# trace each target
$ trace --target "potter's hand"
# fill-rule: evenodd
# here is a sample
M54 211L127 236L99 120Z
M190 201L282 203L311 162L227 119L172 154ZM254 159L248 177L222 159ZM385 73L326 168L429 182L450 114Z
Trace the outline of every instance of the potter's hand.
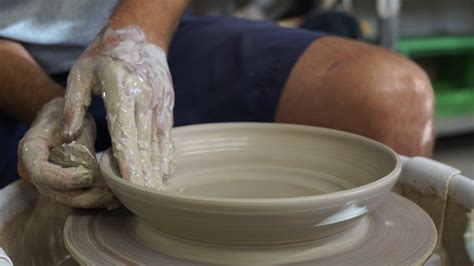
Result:
M91 100L91 92L101 96L105 104L109 131L112 141L113 153L118 162L122 177L134 183L149 187L162 188L162 177L170 173L172 166L171 159L173 148L170 134L173 121L172 111L174 103L174 93L170 74L167 63L166 55L162 49L146 40L144 34L138 27L130 26L117 30L109 29L99 36L95 42L81 57L71 70L68 80L64 113L64 133L69 138L73 138L81 132L84 116Z
M116 206L117 202L113 195L101 180L100 172L94 155L95 123L91 116L87 115L84 121L84 129L75 141L69 144L64 144L61 129L62 114L64 106L64 98L57 98L52 100L43 107L30 129L25 135L18 148L19 160L19 174L24 178L31 181L43 195L73 207L92 208L99 208Z

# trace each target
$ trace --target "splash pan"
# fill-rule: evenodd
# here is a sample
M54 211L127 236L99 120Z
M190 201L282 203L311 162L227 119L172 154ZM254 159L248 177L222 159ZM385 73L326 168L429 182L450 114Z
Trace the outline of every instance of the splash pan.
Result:
M230 265L349 265L423 265L433 251L436 243L436 228L427 214L414 203L390 192L383 203L375 210L362 218L360 222L345 232L322 239L292 244L264 246L240 246L214 245L172 237L157 231L144 224L134 215L124 209L112 212L92 213L80 212L72 215L67 219L64 230L64 237L66 246L72 256L83 265L201 265L205 264Z

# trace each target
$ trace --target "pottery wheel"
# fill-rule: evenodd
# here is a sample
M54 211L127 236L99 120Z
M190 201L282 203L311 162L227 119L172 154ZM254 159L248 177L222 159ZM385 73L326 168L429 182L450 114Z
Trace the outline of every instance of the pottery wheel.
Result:
M433 251L436 243L436 229L431 219L419 206L402 197L391 192L381 205L374 211L367 215L352 229L333 237L305 243L266 247L231 247L211 245L176 238L161 234L141 223L138 219L125 209L108 212L78 212L68 217L64 230L65 244L72 256L80 263L90 265L150 264L155 265L201 265L205 262L248 265L277 264L310 265L318 264L325 265L402 265L421 264L427 260Z

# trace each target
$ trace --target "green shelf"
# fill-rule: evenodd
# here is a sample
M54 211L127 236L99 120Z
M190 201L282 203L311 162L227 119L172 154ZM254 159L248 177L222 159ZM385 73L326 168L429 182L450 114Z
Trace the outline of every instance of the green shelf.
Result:
M436 123L438 136L444 136L474 131L474 36L440 36L436 37L427 37L405 38L400 39L397 45L397 50L401 53L421 63L425 63L433 83L436 97Z
M405 38L401 38L398 42L396 48L399 52L406 55L410 57L415 56L425 56L447 54L457 54L469 52L470 53L474 53L474 36L442 36L440 37L423 37Z
M442 118L446 117L461 116L472 114L474 114L474 87L452 87L448 84L440 83L434 83L436 98L436 117Z

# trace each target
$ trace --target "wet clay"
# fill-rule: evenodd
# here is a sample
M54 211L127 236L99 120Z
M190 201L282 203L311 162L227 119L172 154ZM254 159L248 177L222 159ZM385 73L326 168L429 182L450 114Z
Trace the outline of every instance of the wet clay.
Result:
M49 102L44 106L31 126L30 130L24 136L20 144L22 152L22 159L29 177L33 183L37 185L48 186L58 189L64 189L87 186L92 182L92 177L88 170L82 166L72 169L65 168L52 164L48 163L49 152L51 148L61 145L62 139L58 134L61 122L62 110L64 101L60 98L56 98ZM88 123L84 127L84 133L89 134L88 131L95 131L95 125Z
M63 230L64 222L71 212L71 208L43 197L33 201L30 206L10 221L4 225L1 235L1 242L2 246L15 265L79 265L69 254L64 245L63 236Z
M67 127L71 132L80 131L80 123L75 121L88 105L90 101L90 91L101 96L105 104L114 157L117 159L122 176L133 183L152 188L163 189L163 177L170 175L173 167L173 146L171 138L171 130L173 122L174 91L165 53L162 49L155 45L146 41L143 31L135 25L125 28L105 31L99 40L113 40L111 45L100 48L99 53L93 49L82 56L73 68L69 77L64 116Z
M64 144L65 139L61 137L61 121L64 99L56 98L45 105L30 129L24 137L20 145L22 153L22 160L31 181L40 192L46 196L69 206L89 208L116 207L117 202L102 180L93 147L96 133L95 125L92 117L87 114L81 133L77 139L68 144Z
M73 142L68 144L64 144L51 150L49 160L53 163L66 167L84 167L89 170L94 179L94 184L88 188L81 189L76 193L87 195L87 201L94 202L96 207L106 207L109 209L114 209L120 205L110 192L101 175L97 161L94 155L90 152L90 148L83 144L81 144L80 138L77 142ZM75 194L72 190L68 195ZM62 202L66 201L67 197L66 196ZM74 199L78 201L78 198Z

